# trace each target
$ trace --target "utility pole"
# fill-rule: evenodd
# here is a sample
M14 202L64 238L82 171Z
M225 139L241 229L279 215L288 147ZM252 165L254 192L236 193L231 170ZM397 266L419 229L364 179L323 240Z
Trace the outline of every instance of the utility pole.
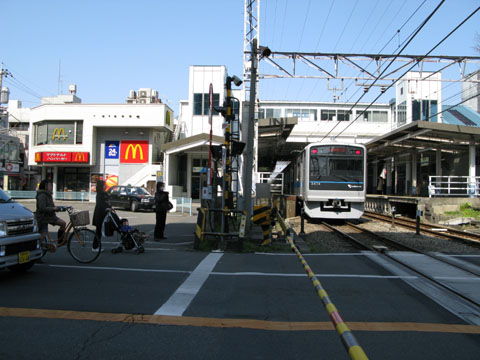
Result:
M257 73L257 67L258 63L257 58L258 48L257 39L253 39L251 46L251 77L250 81L249 104L248 118L245 124L246 126L246 148L244 166L243 172L244 176L244 198L245 210L247 214L246 230L249 231L251 227L250 221L252 214L252 180L254 151L254 137L255 121L254 117L255 111L256 91Z

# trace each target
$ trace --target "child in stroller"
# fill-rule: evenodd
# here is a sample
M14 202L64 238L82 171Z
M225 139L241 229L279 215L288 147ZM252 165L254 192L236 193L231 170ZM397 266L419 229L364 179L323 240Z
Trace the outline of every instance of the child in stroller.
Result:
M128 219L120 219L116 212L112 209L108 209L106 219L104 223L105 228L104 228L106 236L113 236L114 232L116 232L120 235L120 239L121 243L118 247L112 249L112 253L118 253L123 251L123 249L128 250L135 248L134 252L137 254L143 253L144 251L143 243L147 240L148 236L143 232L137 229L133 229L130 225L129 227Z

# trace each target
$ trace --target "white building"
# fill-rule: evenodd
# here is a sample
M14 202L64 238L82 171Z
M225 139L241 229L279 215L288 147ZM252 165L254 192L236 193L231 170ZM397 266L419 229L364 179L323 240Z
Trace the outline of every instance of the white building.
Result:
M60 95L61 99L49 98L41 105L30 109L29 130L29 147L28 164L42 169L38 179L48 177L54 181L54 192L84 192L88 194L95 189L94 185L100 177L106 178L108 184L129 184L153 189L159 173L162 169L162 156L159 146L169 141L173 128L173 110L163 103L101 104L82 104L74 92L69 95ZM67 104L61 101L68 100Z
M224 117L216 111L213 112L211 124L209 120L210 84L212 88L213 105L217 109L224 104L226 95L225 84L228 74L225 66L190 66L189 73L188 100L180 100L179 114L176 126L174 141L163 146L161 150L165 152L165 173L167 186L171 186L173 197L187 197L199 200L203 185L206 181L206 169L208 168L209 156L210 130L212 135L212 145L220 145L225 142L224 135L225 128ZM234 90L231 95L239 100L241 94L240 90ZM238 102L234 101L234 110L238 109ZM234 131L239 131L238 125L236 125Z

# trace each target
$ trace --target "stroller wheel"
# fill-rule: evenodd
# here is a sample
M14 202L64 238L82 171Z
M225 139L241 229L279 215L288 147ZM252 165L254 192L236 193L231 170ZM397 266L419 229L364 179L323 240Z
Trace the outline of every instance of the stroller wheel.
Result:
M135 251L136 254L144 253L145 250L143 246L139 246Z

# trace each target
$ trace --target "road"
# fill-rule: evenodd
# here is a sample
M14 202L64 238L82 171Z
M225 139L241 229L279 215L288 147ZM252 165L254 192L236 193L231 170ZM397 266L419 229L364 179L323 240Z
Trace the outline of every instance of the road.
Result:
M56 254L47 254L44 264L36 264L32 270L24 274L0 271L0 359L135 359L142 358L165 359L349 359L348 355L332 325L328 315L296 256L292 254L252 254L198 252L192 249L192 235L197 218L178 214L169 214L166 231L167 240L159 243L147 240L145 253L137 255L130 251L114 255L107 249L116 246L114 239L106 239L106 250L93 264L77 264L63 247ZM362 254L313 254L304 256L370 359L477 359L480 352L480 327L465 324L457 317ZM155 214L120 212L132 224L151 234ZM78 204L78 208L94 208L89 204Z

